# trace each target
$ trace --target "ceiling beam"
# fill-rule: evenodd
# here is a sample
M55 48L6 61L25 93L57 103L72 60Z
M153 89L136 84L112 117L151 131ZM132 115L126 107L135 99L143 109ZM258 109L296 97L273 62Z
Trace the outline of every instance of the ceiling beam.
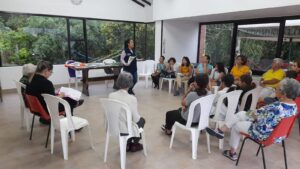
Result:
M142 0L142 1L150 6L151 6L151 3L147 0Z
M140 2L136 0L131 0L134 2L139 5L143 7L145 7L145 5Z

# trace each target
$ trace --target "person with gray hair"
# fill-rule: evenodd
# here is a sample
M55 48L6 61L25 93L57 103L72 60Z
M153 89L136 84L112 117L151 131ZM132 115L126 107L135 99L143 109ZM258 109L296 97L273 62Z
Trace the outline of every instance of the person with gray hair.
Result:
M30 63L26 64L24 64L22 70L22 74L23 74L20 80L19 81L24 84L27 85L29 84L36 70L36 66L34 64Z
M281 67L283 62L282 59L278 58L274 58L272 64L272 68L262 75L262 77L260 81L260 86L264 87L263 88L260 94L260 98L259 100L260 102L264 100L264 98L269 97L274 97L275 93L275 89L278 85L281 80L285 77L285 73Z
M263 141L267 139L271 135L273 131L282 119L297 115L297 106L294 100L299 94L300 88L300 84L294 79L286 78L280 82L275 91L278 101L267 105L260 108L255 111L251 111L247 112L243 111L239 112L232 117L232 123L230 139L229 143L231 148L230 150L224 150L223 155L233 160L237 160L238 156L236 152L239 145L240 140L241 136L240 132L246 133L250 135L254 139L258 141ZM276 140L277 142L283 141L280 139Z
M139 128L143 128L145 124L145 119L139 115L138 110L138 105L137 98L133 95L132 95L127 92L130 87L132 87L133 83L133 77L130 73L124 72L123 72L119 74L116 84L119 89L118 91L109 94L109 98L117 100L127 104L132 114L132 122L133 137L129 139L128 138L127 147L127 151L135 152L136 151L142 150L143 148L142 144L138 143L141 137L139 132ZM126 114L121 112L120 116L120 120L119 124L121 133L127 133L127 127Z

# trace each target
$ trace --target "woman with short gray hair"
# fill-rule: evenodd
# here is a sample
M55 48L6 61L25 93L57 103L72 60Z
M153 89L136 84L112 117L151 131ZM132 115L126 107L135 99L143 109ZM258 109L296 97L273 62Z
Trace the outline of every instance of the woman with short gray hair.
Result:
M29 84L36 70L36 66L34 64L30 63L26 64L24 64L22 70L23 75L19 81L24 84L27 85Z
M132 126L133 134L134 137L128 139L127 146L127 151L135 152L136 151L142 150L143 148L142 144L139 143L140 137L139 128L143 128L145 123L145 119L139 115L138 110L138 105L137 100L135 96L130 94L127 92L130 87L132 87L133 83L133 77L130 73L124 72L122 72L118 77L116 84L119 89L118 91L109 94L109 98L117 100L127 104L132 114L132 122L133 122ZM120 121L119 123L121 134L123 133L127 133L127 126L126 115L125 113L121 113Z
M233 160L237 160L238 156L236 152L239 145L241 134L240 136L240 132L246 133L250 135L254 139L259 141L263 141L267 139L282 119L297 115L297 106L294 100L299 94L300 88L300 84L294 79L286 78L281 81L276 89L276 96L279 100L275 102L260 108L255 111L249 112L242 111L238 113L232 117L232 123L230 140L229 142L231 149L223 151L223 155ZM209 133L213 135L218 133Z

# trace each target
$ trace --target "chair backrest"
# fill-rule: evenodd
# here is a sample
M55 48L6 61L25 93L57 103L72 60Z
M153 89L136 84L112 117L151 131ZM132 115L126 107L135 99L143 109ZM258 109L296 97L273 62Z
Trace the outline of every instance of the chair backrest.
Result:
M18 81L14 80L16 87L17 91L21 106L24 107L26 107L26 105L22 91L22 89L25 90L26 89L26 85Z
M132 116L129 108L127 104L120 101L114 99L100 98L100 101L104 109L107 128L111 136L116 136L116 137L120 136L120 129L119 124L120 118L120 114L124 112L126 115L127 127L129 136L133 135L132 134Z
M214 97L215 99L215 94L212 94L205 96L198 99L194 101L190 104L188 117L186 125L186 127L190 128L192 123L193 118L195 111L200 111L200 117L198 126L198 130L201 130L207 127L209 122L209 114L213 103ZM199 110L195 110L195 107L199 104L200 104L200 108Z
M264 141L261 143L265 146L268 146L275 143L276 139L280 138L284 139L288 137L289 135L293 125L297 117L298 116L293 116L289 117L282 119L272 132L270 136Z
M252 99L251 103L250 110L256 110L257 103L259 98L259 95L262 89L261 87L257 87L253 89L247 92L246 92L242 98L241 104L239 110L242 111L245 109L246 103L249 96L251 95Z
M103 63L107 65L109 65L117 62L113 59L106 59L102 61L104 62Z
M51 123L52 123L54 128L59 130L60 128L60 123L59 110L58 105L59 107L59 103L63 105L64 107L64 109L68 123L67 129L70 131L75 130L75 126L73 121L70 107L69 103L65 100L59 97L47 94L42 94L47 105L47 108L49 113L51 117Z
M151 74L150 75L154 72L155 68L155 61L153 60L146 60L145 62L144 60L144 65L143 65L145 70L143 71L147 74Z
M138 74L144 74L145 72L145 68L144 64L145 66L145 61L138 61L137 64L137 70Z
M214 119L219 120L219 116L222 110L221 107L222 109L223 102L226 97L228 102L227 109L225 120L226 121L232 117L236 111L238 105L240 94L241 96L242 90L235 90L221 95L218 99L216 107L216 111L215 114Z
M32 96L32 95L25 94L28 104L30 112L34 114L39 114L39 116L46 120L50 120L50 116L49 115L45 110L36 96Z
M74 78L76 77L76 71L75 70L68 67L67 66L69 77ZM73 60L67 60L65 63L66 65L71 64L76 62Z

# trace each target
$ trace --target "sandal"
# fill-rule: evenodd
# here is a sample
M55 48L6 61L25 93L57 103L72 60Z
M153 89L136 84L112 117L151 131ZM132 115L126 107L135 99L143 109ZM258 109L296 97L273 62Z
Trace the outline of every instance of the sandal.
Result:
M235 161L239 158L238 157L237 153L232 154L230 150L225 150L225 152L224 150L222 154L226 157L233 161Z
M161 129L165 132L166 135L172 135L172 131L169 130L165 128L165 125L161 125Z

